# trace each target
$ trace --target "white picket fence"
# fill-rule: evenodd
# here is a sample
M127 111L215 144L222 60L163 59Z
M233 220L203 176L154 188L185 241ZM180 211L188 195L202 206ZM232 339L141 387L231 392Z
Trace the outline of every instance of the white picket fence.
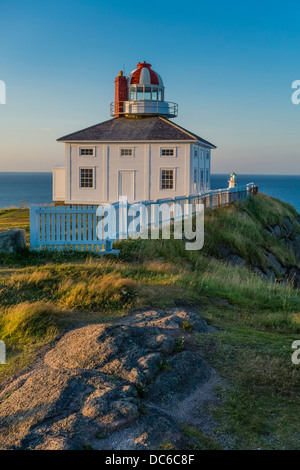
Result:
M89 251L97 254L101 251L101 254L108 252L118 254L119 250L112 250L112 240L103 238L99 239L97 233L97 227L99 219L97 216L97 206L44 206L30 205L30 250L40 250L47 249L51 251Z
M128 210L130 206L121 201L112 205L115 209L118 226L108 232L105 223L101 224L104 214L97 215L98 206L52 206L30 205L30 250L67 251L88 251L97 254L118 254L119 250L112 250L113 242L117 239L128 239L128 225L131 220ZM210 209L244 199L257 192L257 188L253 182L248 184L231 189L225 189L215 190L193 196L162 199L154 201L143 201L134 205L141 205L143 211L140 215L141 224L145 227L153 226L159 227L164 223L177 218L194 215L199 204L203 204L206 209ZM168 218L162 219L162 213L158 209L161 204L168 205L170 209ZM113 239L109 234L114 233ZM188 213L185 211L188 206Z

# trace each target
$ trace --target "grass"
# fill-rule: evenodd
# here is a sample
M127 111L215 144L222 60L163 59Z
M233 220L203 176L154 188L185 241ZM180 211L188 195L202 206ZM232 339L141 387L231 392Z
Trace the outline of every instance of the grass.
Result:
M0 383L30 366L43 348L47 348L66 329L90 323L114 321L134 309L155 308L167 309L183 305L196 311L217 329L208 335L195 335L206 359L225 379L226 387L219 389L220 405L213 411L219 425L214 431L214 437L204 434L200 429L185 427L185 433L191 443L191 448L219 448L218 435L228 435L234 448L299 448L299 432L297 426L299 419L299 368L291 363L291 343L300 336L300 292L288 283L273 283L263 280L251 270L255 266L266 270L266 251L272 252L285 267L296 262L293 253L269 235L264 229L269 226L282 225L287 218L294 222L296 232L300 229L297 220L298 215L292 207L277 200L261 195L241 203L207 212L205 221L206 241L202 251L186 251L184 243L179 240L132 240L118 243L121 253L119 259L104 257L100 259L91 254L31 252L27 249L13 255L0 255L0 338L7 343L8 363L0 368ZM0 211L0 229L16 227L29 228L28 210L18 209ZM220 246L242 256L246 261L246 267L232 267L220 258ZM175 352L181 352L185 346L182 338L177 338ZM182 324L182 329L193 334L193 326L187 322ZM161 370L168 370L168 362L160 364ZM147 390L141 389L137 392L143 398Z
M61 313L57 307L49 303L39 302L30 303L28 302L24 302L5 310L0 317L0 324L1 338L5 341L8 346L17 345L27 345L41 341L52 339L57 335L57 328L52 324L56 321L53 319Z
M184 338L176 338L175 341L174 348L173 352L175 353L179 353L183 351L184 351L185 347L184 342Z
M187 321L184 321L181 326L181 328L190 333L192 332L194 325L191 323Z
M21 228L25 230L28 235L30 231L29 218L29 213L28 209L18 209L14 208L12 209L5 209L0 211L0 230L16 228Z
M219 248L224 247L244 258L247 264L252 267L258 267L263 270L267 269L266 256L266 251L271 252L280 261L283 266L288 266L292 264L297 264L295 256L290 250L266 232L266 228L276 226L283 227L284 219L288 219L294 223L296 228L296 232L300 231L300 227L296 210L290 205L273 198L263 195L256 196L258 197L248 199L238 206L232 205L225 210L222 208L207 212L205 230L209 233L204 252L220 258L220 253Z
M281 328L280 333L273 333L269 331L258 331L245 325L228 324L220 313L211 311L209 316L215 316L220 330L211 334L210 337L198 336L198 340L207 361L226 379L227 385L218 390L219 397L222 401L222 405L214 410L214 414L219 424L216 435L228 435L234 438L233 448L252 449L299 449L299 393L299 368L291 363L291 344L296 335L284 333L285 327Z
M159 445L159 449L162 450L173 450L175 449L173 444L170 442L164 442L166 443L162 443Z
M294 207L289 204L282 201L278 199L269 197L261 193L257 198L250 198L243 203L243 210L256 220L260 222L264 227L270 226L274 226L278 225L282 227L285 217L292 221L295 221L299 219L299 215Z
M165 360L163 360L159 362L158 365L159 370L164 371L170 371L172 370L172 366L170 365L169 361Z
M184 434L187 438L190 450L221 450L222 448L218 442L218 441L200 431L196 427L185 424L183 427L184 429Z

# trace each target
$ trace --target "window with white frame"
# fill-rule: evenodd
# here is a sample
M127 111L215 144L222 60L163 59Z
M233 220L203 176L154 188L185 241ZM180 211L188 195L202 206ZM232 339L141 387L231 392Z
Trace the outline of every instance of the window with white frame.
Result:
M203 168L202 170L201 168L201 174L200 185L200 189L203 189L204 172Z
M197 158L198 156L198 150L196 147L194 150L194 157Z
M208 149L207 154L207 159L211 158L210 157L210 153Z
M121 148L120 151L120 156L133 156L133 149L131 148Z
M80 148L79 152L80 156L94 156L95 154L95 149L90 147L91 148Z
M198 189L197 188L197 178L198 180L197 175L197 168L194 168L194 190Z
M206 171L206 186L207 190L209 186L209 173L207 169Z
M80 188L94 188L94 168L80 168Z
M204 157L204 150L202 149L201 148L200 153L201 159L205 158Z
M174 189L174 169L162 169L161 172L161 189L163 190L167 189L172 190Z
M174 148L161 148L161 156L173 156L175 155L175 151Z

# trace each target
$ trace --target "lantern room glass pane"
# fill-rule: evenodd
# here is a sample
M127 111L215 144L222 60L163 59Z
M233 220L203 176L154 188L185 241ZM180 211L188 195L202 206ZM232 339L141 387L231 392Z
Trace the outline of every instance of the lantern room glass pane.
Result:
M136 88L134 87L130 87L130 100L135 100L136 98Z
M137 87L137 100L143 100L144 98L144 91L143 87Z
M152 92L152 100L153 100L157 101L158 99L158 91L155 87L155 90L153 87Z
M163 89L159 89L159 101L163 101L164 100L164 96Z
M147 100L151 100L151 87L145 87L144 99Z

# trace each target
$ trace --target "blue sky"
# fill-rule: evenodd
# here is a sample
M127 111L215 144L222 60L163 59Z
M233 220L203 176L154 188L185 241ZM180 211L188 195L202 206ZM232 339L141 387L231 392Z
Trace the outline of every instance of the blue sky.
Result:
M138 61L148 60L164 80L167 100L179 103L179 117L174 121L219 146L213 154L213 171L219 173L235 171L241 173L300 174L300 107L291 103L292 82L300 78L299 48L300 44L300 6L298 2L258 1L164 1L140 2L63 0L41 1L0 0L0 79L7 83L7 105L0 105L0 171L49 171L53 166L64 163L64 146L55 141L58 137L110 118L109 105L114 99L114 78L124 65L127 74L134 69Z

